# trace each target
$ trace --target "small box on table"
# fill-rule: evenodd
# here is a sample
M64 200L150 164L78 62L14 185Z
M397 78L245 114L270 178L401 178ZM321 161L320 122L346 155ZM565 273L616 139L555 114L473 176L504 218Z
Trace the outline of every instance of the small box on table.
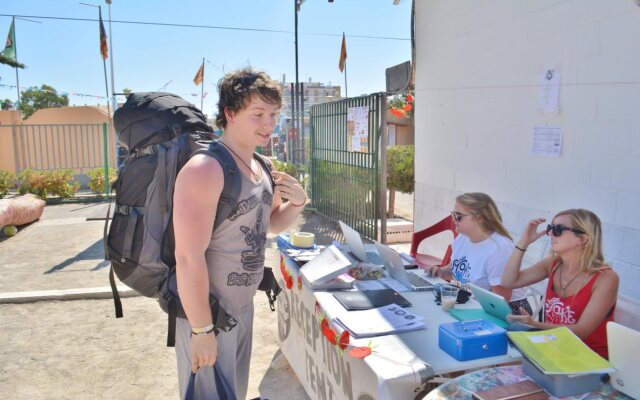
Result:
M461 321L449 323L444 323L439 326L439 347L460 362L481 358L497 356L506 354L508 345L507 342L506 330L487 320L476 320L472 321Z

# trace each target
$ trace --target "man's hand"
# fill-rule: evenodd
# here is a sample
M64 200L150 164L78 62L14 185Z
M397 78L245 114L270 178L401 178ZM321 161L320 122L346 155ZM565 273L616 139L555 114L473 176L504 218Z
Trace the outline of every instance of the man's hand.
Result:
M297 180L284 172L276 171L271 171L276 185L276 190L280 191L281 198L288 199L291 204L295 206L300 206L305 204L307 200L306 192Z
M217 357L217 342L214 332L204 335L192 335L190 341L190 346L192 362L192 371L195 373L202 367L214 365Z

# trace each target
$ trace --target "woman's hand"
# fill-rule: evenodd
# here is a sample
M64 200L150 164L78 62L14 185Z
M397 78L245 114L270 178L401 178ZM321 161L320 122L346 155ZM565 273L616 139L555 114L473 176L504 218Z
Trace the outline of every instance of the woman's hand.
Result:
M423 269L426 275L431 276L431 277L435 276L439 276L440 271L441 267L434 265L419 265L419 268Z
M304 189L297 180L284 172L276 171L271 171L276 185L276 189L280 192L281 197L288 200L293 205L297 207L304 205L306 203L307 199L306 193Z
M526 310L522 307L520 307L520 314L518 315L512 314L508 314L506 318L508 322L518 322L526 324L532 326L534 326L535 322L536 322Z
M547 220L544 218L538 218L530 221L526 226L520 239L518 243L519 247L526 249L530 244L534 242L542 236L546 235L546 231L537 232L537 227L542 224Z

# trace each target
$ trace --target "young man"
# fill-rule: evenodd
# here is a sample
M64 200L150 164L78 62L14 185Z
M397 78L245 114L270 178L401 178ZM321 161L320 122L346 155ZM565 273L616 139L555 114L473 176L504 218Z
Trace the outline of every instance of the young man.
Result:
M197 155L191 158L179 173L175 187L173 222L175 231L178 291L187 319L177 318L176 348L181 399L185 394L191 371L197 372L195 389L196 398L203 399L217 398L213 368L214 362L223 377L235 390L238 399L246 399L251 350L253 317L253 298L263 274L265 253L266 231L279 232L287 228L301 212L307 199L305 191L293 177L277 171L271 172L277 186L274 193L267 173L253 157L254 147L267 145L276 123L282 100L280 86L266 74L248 68L226 74L218 84L219 96L217 123L224 131L221 141L235 160L242 176L242 186L237 210L213 232L217 206L223 187L225 177L221 166L217 160L206 155ZM222 332L216 337L213 332L211 313L208 300L210 292L218 299L221 306L239 322L230 332Z

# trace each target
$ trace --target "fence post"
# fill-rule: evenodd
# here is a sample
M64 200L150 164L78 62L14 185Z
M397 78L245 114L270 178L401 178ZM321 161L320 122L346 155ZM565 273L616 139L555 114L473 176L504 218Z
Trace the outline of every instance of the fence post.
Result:
M108 154L107 131L107 123L103 123L103 139L104 159L104 163L105 185L105 196L108 200L109 194L109 169Z

